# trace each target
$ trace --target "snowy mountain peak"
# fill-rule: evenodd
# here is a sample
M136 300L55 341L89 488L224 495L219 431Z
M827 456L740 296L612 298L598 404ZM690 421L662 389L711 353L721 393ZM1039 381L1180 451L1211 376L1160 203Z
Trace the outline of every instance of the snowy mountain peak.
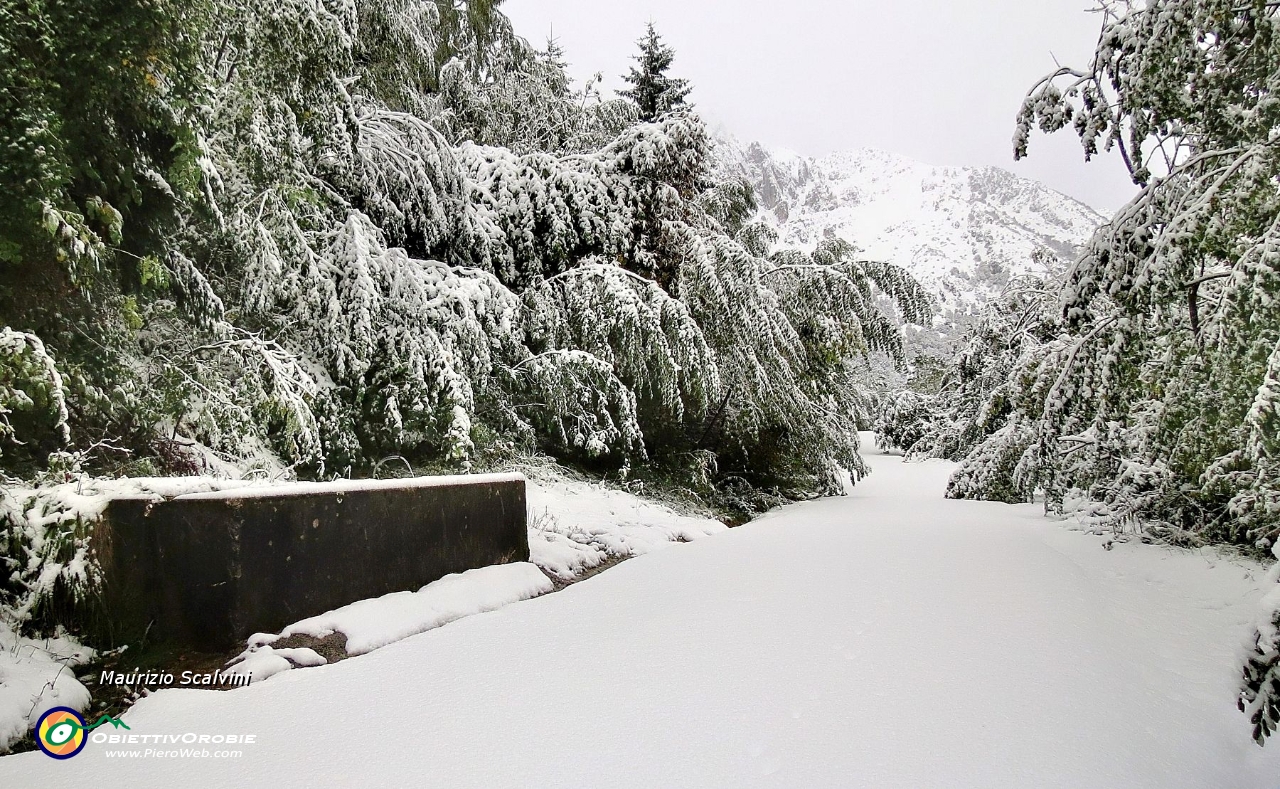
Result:
M856 244L870 256L904 266L937 294L943 307L960 308L984 301L999 291L1011 276L1038 270L1034 255L1045 251L1062 266L1068 264L1105 218L1084 204L1039 183L995 167L933 167L894 153L868 148L835 153L814 159L788 151L773 151L756 142L744 144L723 134L717 148L722 175L745 178L755 186L764 218L776 226L784 244L810 248L825 236L836 235Z

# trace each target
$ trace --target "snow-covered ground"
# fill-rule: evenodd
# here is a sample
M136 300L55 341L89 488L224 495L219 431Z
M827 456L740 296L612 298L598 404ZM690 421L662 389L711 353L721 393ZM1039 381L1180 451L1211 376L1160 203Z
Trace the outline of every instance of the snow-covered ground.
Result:
M90 699L89 691L76 679L75 668L95 656L94 652L63 636L46 639L31 639L20 637L0 621L0 752L27 735L38 720L49 709L61 706L84 709Z
M585 481L564 478L558 474L534 474L527 490L529 512L531 561L549 573L565 581L575 580L611 559L628 558L726 531L726 525L709 518L680 513L655 501Z
M659 502L568 475L561 468L536 468L535 479L527 484L531 561L477 569L443 578L416 591L398 592L359 602L295 623L277 634L257 634L249 639L245 653L231 666L232 673L248 673L256 683L293 668L324 665L326 660L309 648L275 649L274 642L297 634L323 638L336 632L345 635L348 655L360 655L457 620L551 592L555 587L548 575L570 584L604 564L727 531L725 524L705 517L680 513Z
M199 774L202 786L592 786L1217 787L1275 789L1280 782L1280 747L1257 748L1234 705L1238 661L1256 617L1264 576L1256 565L1136 543L1103 550L1102 539L1046 522L1034 508L941 499L949 466L876 456L875 473L851 498L796 505L729 533L640 557L565 590L470 617L341 663L297 671L230 693L167 689L144 699L125 716L132 735L256 734L238 758L120 758L96 742L64 764L36 752L0 759L0 786L98 784L167 787ZM184 746L136 744L128 750L173 750Z
M725 531L727 527L709 518L680 513L661 503L570 475L558 467L532 465L529 470L536 479L528 484L531 562L484 568L446 577L419 590L399 592L353 604L293 624L278 634L258 634L249 639L245 653L228 668L230 673L249 673L257 683L294 668L324 665L327 659L306 647L274 648L277 639L294 635L325 637L337 631L346 637L346 652L356 656L454 621L553 591L548 575L572 583L606 562L627 558ZM84 710L91 697L74 670L94 653L71 639L24 640L0 623L0 754L26 735L42 713L57 705ZM12 493L0 504L25 507L32 528L41 528L48 522L98 518L112 496L197 497L237 490L245 495L268 496L303 490L404 485L405 479L357 482L272 484L268 481L191 477L87 481ZM415 485L449 484L459 478L441 477L415 479ZM510 477L472 475L466 481Z
M310 648L277 648L273 645L282 638L299 635L321 638L340 632L344 637L347 655L361 655L403 639L472 615L489 611L552 591L554 585L537 566L527 561L481 568L447 576L416 591L404 591L356 602L330 612L305 619L286 628L279 634L257 634L249 639L248 649L231 665L230 672L249 676L253 682L263 681L294 667L313 667L326 664L327 660Z

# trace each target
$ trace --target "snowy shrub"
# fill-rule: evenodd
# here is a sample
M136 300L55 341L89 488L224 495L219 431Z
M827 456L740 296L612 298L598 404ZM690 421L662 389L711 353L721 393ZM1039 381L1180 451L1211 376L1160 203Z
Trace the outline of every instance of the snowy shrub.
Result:
M25 488L0 488L0 563L3 574L0 578L0 623L15 632L33 629L50 629L59 622L66 622L73 606L92 592L98 581L98 568L91 555L88 539L92 524L51 498Z
M611 365L618 378L639 397L652 403L675 422L685 418L686 408L693 416L703 416L721 389L715 358L699 326L683 302L674 298L652 281L607 263L590 262L543 281L526 292L528 334L532 348L580 349Z
M965 499L980 499L1013 503L1031 502L1036 490L1036 478L1028 473L1035 463L1036 436L1033 428L1021 419L1011 420L971 450L948 482L946 494L948 498Z
M1280 730L1280 641L1275 638L1275 632L1280 629L1280 612L1271 623L1260 633L1256 653L1247 660L1244 672L1244 687L1239 705L1240 710L1248 716L1253 727L1253 736L1258 745L1265 745L1268 738Z
M59 446L70 441L65 387L62 376L41 340L32 334L16 332L6 327L0 330L0 457L6 445L21 445L27 440L52 437ZM16 428L13 422L14 418L20 422Z
M896 350L888 319L870 299L876 276L889 281L895 274L857 261L852 248L821 248L813 254L786 253L760 258L729 237L702 236L687 228L681 230L688 251L680 269L678 286L681 298L702 327L717 360L724 395L691 448L710 449L722 456L721 469L731 468L757 486L786 488L791 494L803 490L839 491L839 468L860 474L866 469L857 453L859 425L870 423L869 393L863 384L866 354L872 350Z
M202 344L177 341L169 346L178 352L178 358L145 369L145 379L158 383L166 402L152 407L177 415L172 431L200 442L203 446L238 458L249 458L262 447L270 447L281 458L291 463L322 463L321 435L314 411L320 387L298 359L274 343L229 327L225 338Z
M953 359L944 369L938 393L924 395L908 391L894 394L881 404L876 429L886 446L902 449L909 457L935 457L962 462L948 487L947 495L954 498L983 498L1014 503L1028 502L1046 481L1039 438L1039 419L1049 398L1057 398L1059 365L1065 340L1060 337L1061 328L1053 313L1057 298L1052 283L1038 278L1024 278L1011 281L999 299L985 308L961 337Z
M1258 629L1255 653L1249 657L1244 668L1243 687L1238 708L1247 715L1254 728L1253 737L1261 745L1280 729L1280 585L1280 563L1272 569L1269 579L1274 588L1264 601L1264 615ZM1280 561L1280 542L1273 547L1273 555Z
M22 490L0 474L0 621L15 630L48 603L57 588L82 591L87 587L89 565L78 525L55 522L29 523L27 516L28 503ZM0 331L0 448L35 440L40 433L52 434L59 446L70 440L63 378L38 337L6 328ZM16 430L11 417L20 419Z
M907 456L930 456L944 415L939 410L939 398L935 395L927 395L908 390L889 393L878 405L876 411L877 417L873 428L877 435L877 443L884 449L901 451Z

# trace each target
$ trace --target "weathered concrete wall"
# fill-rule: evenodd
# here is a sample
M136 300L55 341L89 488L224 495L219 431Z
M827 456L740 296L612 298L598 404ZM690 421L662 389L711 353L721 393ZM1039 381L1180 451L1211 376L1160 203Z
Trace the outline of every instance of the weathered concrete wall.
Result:
M146 633L149 642L166 641L203 650L226 650L256 632L276 632L291 623L358 600L421 587L448 574L494 564L528 560L525 481L519 474L275 486L181 496L170 500L119 499L112 502L92 541L104 571L103 602L108 613L102 637L116 644L136 640Z

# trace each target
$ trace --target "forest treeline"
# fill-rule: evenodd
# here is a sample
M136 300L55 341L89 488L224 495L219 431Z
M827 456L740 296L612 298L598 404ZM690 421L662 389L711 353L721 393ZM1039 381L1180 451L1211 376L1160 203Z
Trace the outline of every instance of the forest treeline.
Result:
M195 474L223 461L238 467L277 460L301 477L361 474L391 455L425 467L471 467L478 459L536 450L591 469L661 474L705 495L724 493L744 509L836 489L843 469L860 472L856 430L871 418L864 359L872 351L904 358L901 335L876 300L887 296L908 320L925 320L928 298L901 268L860 260L853 246L834 240L811 252L777 250L771 230L757 221L750 187L712 179L712 142L686 98L691 86L668 73L675 55L650 26L623 96L602 98L595 83L572 86L555 42L540 51L519 37L492 0L287 0L277 3L146 0L125 4L6 2L0 9L0 184L0 468L14 477L56 480L78 474Z

